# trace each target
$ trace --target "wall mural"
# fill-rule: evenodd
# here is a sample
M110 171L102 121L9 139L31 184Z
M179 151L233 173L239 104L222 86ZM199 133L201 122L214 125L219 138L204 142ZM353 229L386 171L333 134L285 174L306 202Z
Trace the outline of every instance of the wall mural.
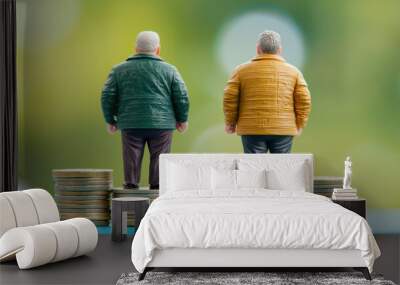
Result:
M171 0L167 1L97 0L18 0L18 74L19 80L20 168L21 188L42 187L52 192L51 168L114 168L114 185L122 185L121 139L119 135L111 136L107 134L100 109L100 91L111 67L132 54L136 34L143 30L155 30L161 35L162 57L178 67L189 88L191 103L189 132L174 135L173 152L242 152L240 138L225 134L223 130L222 98L224 85L234 66L254 56L256 35L267 28L281 32L286 60L302 69L309 84L313 101L313 108L308 127L294 143L294 152L309 152L316 155L316 175L343 175L343 160L350 154L353 161L353 184L360 196L367 198L370 223L376 232L384 232L389 228L400 230L400 192L398 188L398 164L400 160L399 106L400 102L400 32L398 28L398 14L400 2L393 0L385 1L385 6L373 1L367 3L361 0L317 1L234 1L222 0L217 2L209 0L193 1ZM147 171L142 171L142 184L147 185ZM143 168L148 168L148 157L145 157Z

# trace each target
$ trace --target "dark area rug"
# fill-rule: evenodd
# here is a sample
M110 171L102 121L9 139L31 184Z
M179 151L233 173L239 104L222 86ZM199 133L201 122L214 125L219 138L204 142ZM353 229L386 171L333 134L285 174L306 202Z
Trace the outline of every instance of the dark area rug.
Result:
M237 285L248 284L287 285L308 284L341 285L359 284L388 285L396 285L392 281L384 280L382 276L378 275L372 275L373 281L366 280L360 272L320 272L316 273L310 272L148 272L144 280L138 281L139 273L132 273L122 274L116 285L128 285L139 284L143 285L150 284L164 285L162 284L181 285L190 284Z

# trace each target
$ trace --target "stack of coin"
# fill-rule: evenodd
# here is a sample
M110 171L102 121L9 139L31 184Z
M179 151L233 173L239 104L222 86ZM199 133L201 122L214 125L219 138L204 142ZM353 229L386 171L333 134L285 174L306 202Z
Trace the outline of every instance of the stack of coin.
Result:
M314 178L314 193L316 194L325 196L331 198L334 188L341 188L343 184L343 177L327 176L317 176L315 177Z
M110 215L110 205L109 201L112 184L112 177L113 171L108 169L56 169L52 171L55 190L55 197L60 213L61 220L79 217L87 218L93 221L96 225L103 226L109 225Z
M126 197L145 197L150 199L150 203L159 196L159 191L157 190L150 190L147 188L143 188L130 190L119 188L113 188L112 191L113 198ZM134 226L135 224L135 215L130 210L128 213L128 226Z

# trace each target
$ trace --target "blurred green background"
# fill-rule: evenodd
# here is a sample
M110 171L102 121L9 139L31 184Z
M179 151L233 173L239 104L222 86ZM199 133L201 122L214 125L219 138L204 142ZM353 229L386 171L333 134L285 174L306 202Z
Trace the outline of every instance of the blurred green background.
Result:
M399 22L400 0L377 1L349 0L325 1L310 1L202 0L195 1L173 0L17 0L18 24L18 72L20 143L20 156L19 167L22 187L42 187L52 191L51 170L55 168L114 168L114 185L122 185L121 135L110 136L106 131L100 108L101 89L111 67L127 58L133 51L135 37L141 30L154 30L160 33L162 44L162 58L178 67L188 86L191 102L189 131L184 134L175 133L172 151L181 153L194 152L242 152L240 137L225 135L223 131L222 99L224 85L229 75L230 57L241 59L250 53L245 48L247 42L253 48L256 38L249 42L247 34L256 34L271 27L251 23L252 31L243 28L242 34L224 35L236 19L252 14L277 16L288 22L302 42L303 51L299 51L294 43L283 34L283 43L289 62L299 63L312 92L313 108L308 126L301 137L295 139L294 152L312 152L316 158L316 175L342 175L344 158L350 154L353 160L354 186L358 188L360 196L367 197L369 208L400 208L399 174L400 150L399 113L400 95L400 37ZM148 156L145 156L141 185L147 185ZM225 53L230 56L221 61ZM229 38L224 46L224 36Z

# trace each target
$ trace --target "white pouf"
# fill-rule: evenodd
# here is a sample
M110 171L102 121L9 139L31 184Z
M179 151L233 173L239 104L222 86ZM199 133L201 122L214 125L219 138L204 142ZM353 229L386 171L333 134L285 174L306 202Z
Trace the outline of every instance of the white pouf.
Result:
M17 227L22 227L35 225L39 224L38 216L34 205L32 200L29 195L21 191L17 191L13 192L4 192L0 194L7 199L11 206L14 217Z
M43 226L50 229L54 235L57 242L57 247L56 252L51 262L56 262L62 260L67 259L74 256L78 249L78 245L79 239L77 231L73 228L72 228L71 224L63 222L56 222L54 223L44 224Z
M32 190L0 193L0 261L10 260L16 258L18 265L20 269L26 269L86 254L95 249L98 241L98 235L96 227L93 222L85 218L76 218L63 221L59 221L59 213L56 205L52 197L47 191L40 189L30 189Z
M4 197L0 195L0 237L6 232L11 229L17 227L15 218L10 202Z
M51 229L47 228L42 225L37 225L35 226L14 228L5 233L0 240L0 256L8 259L14 255L16 255L17 262L20 269L26 269L42 265L51 262L57 249L57 242Z
M78 234L79 240L77 249L73 257L79 256L87 253L95 249L98 241L98 234L96 226L90 220L83 218L74 218L72 219L66 220L63 222L71 224L74 227Z
M39 224L43 224L47 223L56 222L60 220L59 212L56 204L50 193L42 189L30 189L22 192L29 195L32 200L35 207L39 222Z

